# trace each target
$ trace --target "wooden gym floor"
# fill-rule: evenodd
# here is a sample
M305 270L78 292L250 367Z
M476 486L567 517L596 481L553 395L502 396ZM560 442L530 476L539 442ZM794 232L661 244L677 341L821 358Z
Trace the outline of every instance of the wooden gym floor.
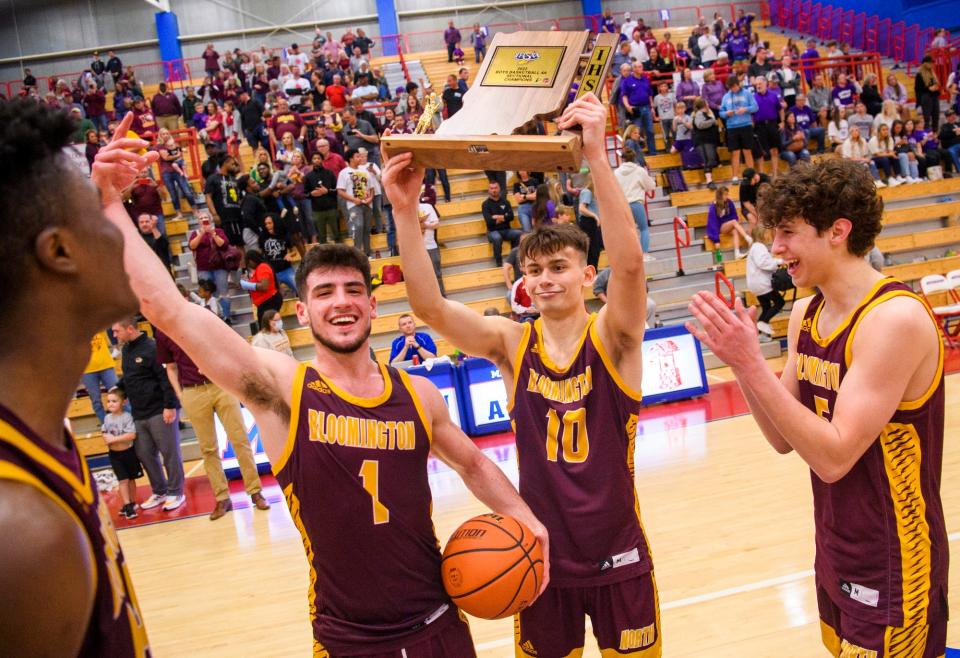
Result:
M670 658L807 658L827 655L821 646L812 575L814 546L809 472L796 455L780 456L768 447L751 416L745 414L735 384L716 384L728 374L711 370L712 400L655 407L645 411L637 444L637 482L644 524L651 539L660 594L665 657ZM275 504L267 514L243 508L212 524L204 516L124 529L120 534L156 657L310 656L311 640L306 601L307 566L301 541L284 504ZM960 375L948 375L942 497L954 556L960 551L960 445L954 442L960 428ZM451 471L431 460L431 478L437 534L443 542L461 521L484 510ZM493 622L470 620L481 658L513 657L511 619ZM484 440L483 449L515 481L516 455L509 437ZM949 579L953 612L960 610L960 576L955 566ZM960 623L952 623L947 646L960 647ZM584 656L599 656L589 630Z

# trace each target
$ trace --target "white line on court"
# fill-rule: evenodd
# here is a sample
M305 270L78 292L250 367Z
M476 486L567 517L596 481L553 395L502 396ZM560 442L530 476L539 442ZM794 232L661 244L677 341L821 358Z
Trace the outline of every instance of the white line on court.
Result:
M669 610L711 601L725 597L773 587L809 578L814 576L814 571L811 569L729 588L660 604L661 610ZM475 646L478 651L489 650L511 645L515 642L512 637L489 641ZM948 542L960 541L960 532L948 535ZM587 625L589 629L589 619Z

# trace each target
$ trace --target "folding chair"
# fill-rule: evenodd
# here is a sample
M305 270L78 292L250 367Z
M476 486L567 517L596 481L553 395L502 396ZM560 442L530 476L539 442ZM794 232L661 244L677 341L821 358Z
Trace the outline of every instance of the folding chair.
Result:
M944 339L950 348L960 345L957 340L960 335L960 300L956 289L946 276L937 274L924 276L920 282L921 292L923 297L932 310ZM935 294L942 294L946 296L945 304L935 306L932 302L930 297ZM960 286L960 270L956 270L950 273L955 275L956 282ZM950 321L955 321L954 328L950 329Z

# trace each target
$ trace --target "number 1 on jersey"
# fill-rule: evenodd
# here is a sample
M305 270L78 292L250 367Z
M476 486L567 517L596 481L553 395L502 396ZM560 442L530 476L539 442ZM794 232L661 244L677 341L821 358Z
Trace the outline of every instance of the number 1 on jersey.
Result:
M389 523L389 509L384 506L379 500L379 462L376 460L364 460L360 470L360 476L363 481L363 487L372 498L373 508L373 521L375 525Z
M559 445L563 447L563 459L568 463L581 463L586 460L589 450L589 440L586 427L586 408L564 411L561 429L561 422L555 410L551 408L547 413L547 428L546 453L548 461L558 462Z

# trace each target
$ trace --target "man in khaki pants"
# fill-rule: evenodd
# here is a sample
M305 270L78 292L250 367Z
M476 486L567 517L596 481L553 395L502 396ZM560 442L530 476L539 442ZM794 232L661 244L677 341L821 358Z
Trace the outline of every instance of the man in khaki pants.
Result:
M261 493L261 483L247 435L238 400L202 375L187 354L167 336L157 330L156 335L158 361L165 365L170 382L193 426L201 449L205 471L215 494L216 505L209 518L214 521L224 516L232 507L227 480L221 463L215 429L214 412L219 417L237 456L246 491L257 509L267 510L270 506Z

